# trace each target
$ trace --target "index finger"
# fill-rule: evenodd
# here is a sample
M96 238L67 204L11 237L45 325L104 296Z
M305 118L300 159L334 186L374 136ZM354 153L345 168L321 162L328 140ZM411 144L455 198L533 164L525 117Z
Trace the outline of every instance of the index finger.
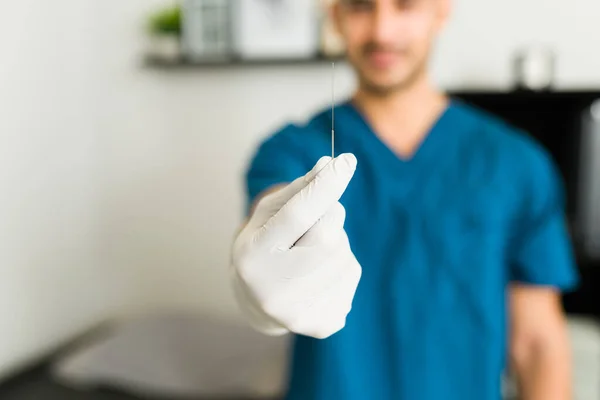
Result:
M356 158L353 154L347 153L339 156L329 163L301 190L292 197L276 214L269 219L258 233L257 239L269 247L280 247L284 249L289 249L341 198L354 174L357 162Z

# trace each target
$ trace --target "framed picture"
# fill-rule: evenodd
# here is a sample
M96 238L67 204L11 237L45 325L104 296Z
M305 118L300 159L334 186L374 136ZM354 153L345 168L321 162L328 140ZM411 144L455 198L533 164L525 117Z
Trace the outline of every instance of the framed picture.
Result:
M234 46L236 53L243 58L249 59L266 58L272 59L281 58L304 58L313 57L319 52L319 10L318 3L314 0L239 0L235 3L233 23Z

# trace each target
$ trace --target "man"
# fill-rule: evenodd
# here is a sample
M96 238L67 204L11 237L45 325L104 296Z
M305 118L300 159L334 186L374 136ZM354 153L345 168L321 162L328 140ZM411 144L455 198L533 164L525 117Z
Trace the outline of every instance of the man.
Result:
M347 55L359 78L359 87L351 100L336 106L336 150L343 154L333 160L321 157L330 151L331 114L325 110L302 126L290 125L262 143L247 173L249 198L253 208L248 222L234 243L232 277L239 303L255 328L270 335L295 333L288 400L495 400L501 397L501 375L510 367L524 400L570 400L570 358L559 291L573 288L577 279L564 222L562 188L555 167L546 152L529 137L491 116L445 96L431 84L426 67L436 37L449 14L450 0L339 0L331 11L347 46Z

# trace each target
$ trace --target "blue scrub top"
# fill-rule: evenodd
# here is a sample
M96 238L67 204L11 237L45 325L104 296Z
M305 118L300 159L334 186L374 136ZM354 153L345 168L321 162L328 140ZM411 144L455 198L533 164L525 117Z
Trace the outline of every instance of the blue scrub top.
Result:
M347 211L345 226L352 249L364 270L345 329L324 340L295 336L288 400L498 400L501 396L501 377L505 367L507 332L506 288L511 281L534 285L548 285L564 290L572 288L578 281L563 211L563 190L555 165L544 149L525 134L479 110L454 99L435 124L418 150L409 160L400 158L378 139L366 120L349 101L336 108L336 153L353 152L359 160L356 173L341 201ZM273 185L289 182L309 171L321 156L330 154L330 114L326 109L304 125L288 125L262 143L246 173L249 204L264 190Z

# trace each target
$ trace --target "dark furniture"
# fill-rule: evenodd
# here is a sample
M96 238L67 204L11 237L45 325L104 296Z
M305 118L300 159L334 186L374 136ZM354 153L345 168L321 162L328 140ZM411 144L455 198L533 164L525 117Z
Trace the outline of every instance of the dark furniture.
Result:
M143 399L119 392L107 389L102 389L91 391L76 390L67 388L53 381L49 375L45 366L41 366L23 373L7 382L0 384L0 400L179 400L171 398L161 398ZM282 399L246 398L221 398L217 399L197 398L188 398L184 400L280 400Z
M64 387L54 382L47 372L46 367L42 366L23 373L0 386L0 400L138 400L133 397L123 394L107 391L97 391L91 392L72 390Z

